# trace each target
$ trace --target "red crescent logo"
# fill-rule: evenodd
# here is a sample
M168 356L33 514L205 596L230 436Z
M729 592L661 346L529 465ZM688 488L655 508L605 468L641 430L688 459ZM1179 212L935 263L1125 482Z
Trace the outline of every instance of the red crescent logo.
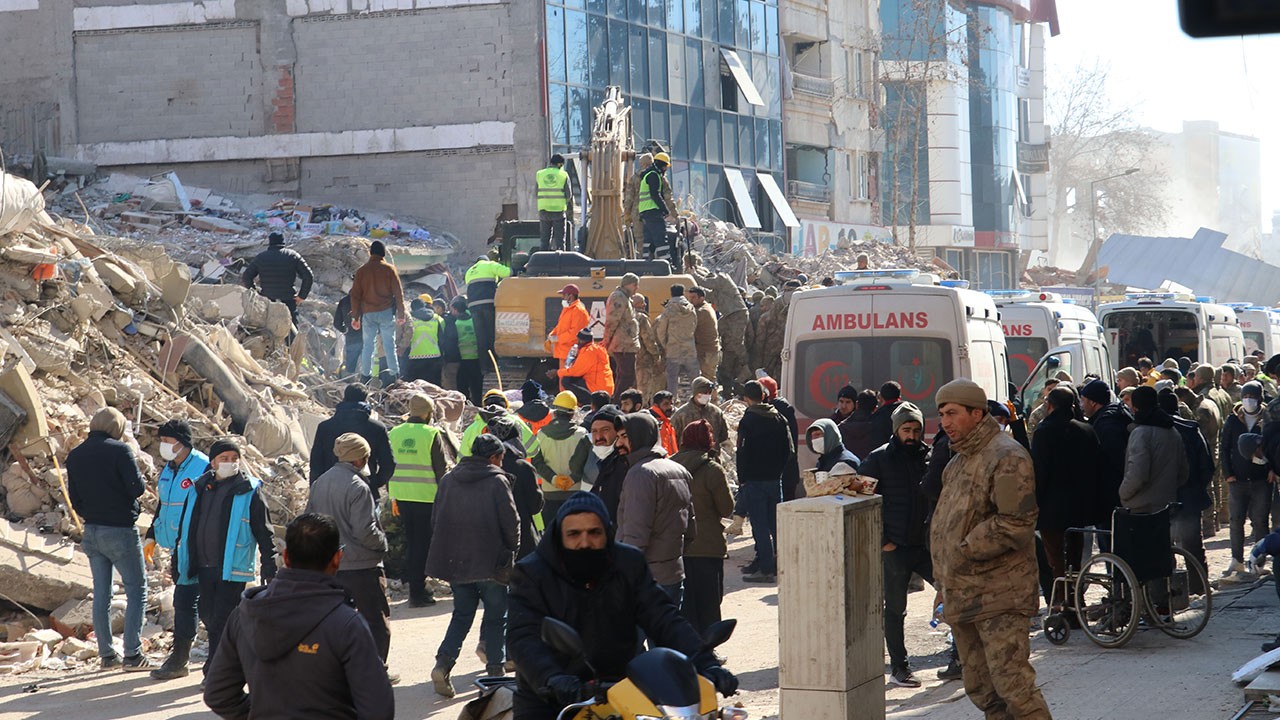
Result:
M193 483L191 479L188 478L181 481L180 486L183 489L188 489L192 487Z
M846 364L840 361L827 361L815 368L809 379L808 389L811 399L822 408L830 410L836 405L830 398L830 394L823 391L824 380L830 372L838 368L847 368ZM840 379L841 386L847 378L847 371Z

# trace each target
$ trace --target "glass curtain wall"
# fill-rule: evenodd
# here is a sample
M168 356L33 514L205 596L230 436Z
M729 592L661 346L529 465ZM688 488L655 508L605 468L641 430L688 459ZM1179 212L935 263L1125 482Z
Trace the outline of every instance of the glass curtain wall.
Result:
M1011 14L1003 8L975 5L970 7L969 46L971 81L969 94L974 233L986 235L992 245L1003 245L1014 241L1016 194L1013 177L1016 165L1018 100L1015 73L1019 63L1019 30Z

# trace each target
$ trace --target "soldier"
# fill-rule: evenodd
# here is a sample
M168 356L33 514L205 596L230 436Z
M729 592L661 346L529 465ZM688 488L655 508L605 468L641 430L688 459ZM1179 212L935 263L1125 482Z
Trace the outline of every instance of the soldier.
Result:
M713 428L713 435L717 448L729 440L728 427L722 410L713 401L715 387L713 382L701 376L694 379L692 385L693 398L688 401L670 417L676 438L682 437L685 426L697 420L707 420Z
M715 381L720 359L720 342L718 324L715 310L706 299L706 290L696 286L689 289L689 300L695 310L697 322L694 338L697 350L699 369L702 376Z
M628 177L625 183L623 201L623 216L626 222L631 229L633 245L632 253L638 257L634 243L643 237L643 232L638 207L638 197L641 178L645 171L652 163L653 157L651 153L643 153L637 157L637 165L639 169Z
M695 337L698 322L695 309L685 296L685 287L681 284L673 284L670 289L671 297L667 302L663 312L654 322L654 336L667 361L666 373L667 389L679 396L679 380L681 376L692 377L698 373L698 355Z
M603 343L605 348L615 364L616 387L620 391L633 387L636 382L636 356L639 351L639 325L631 298L637 292L639 279L634 273L626 273L622 278L619 285L610 295L607 301Z
M644 397L651 398L655 392L666 389L665 362L661 346L657 343L648 311L648 302L646 296L636 293L631 298L638 326L638 350L636 360L636 385Z
M760 352L756 362L772 377L779 377L781 373L781 361L780 352L784 343L786 322L791 297L800 286L799 281L791 280L786 283L781 297L774 302L769 310L761 319L762 329L757 332L757 347Z
M935 575L941 590L945 620L951 625L963 666L965 690L972 702L990 718L1016 718L1022 720L1047 720L1052 717L1038 687L1029 658L1028 624L1039 605L1034 534L1038 514L1032 461L1027 452L988 415L986 394L976 383L964 377L943 385L936 395L943 430L949 435L954 456L944 469L941 496L931 522L931 545Z

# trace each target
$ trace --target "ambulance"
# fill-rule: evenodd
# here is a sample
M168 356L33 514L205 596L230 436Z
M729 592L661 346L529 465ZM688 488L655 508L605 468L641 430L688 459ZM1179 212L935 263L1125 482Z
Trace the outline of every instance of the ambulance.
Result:
M1245 354L1251 355L1261 351L1263 357L1268 358L1280 351L1280 311L1262 306L1253 305L1249 303L1227 303L1237 315L1244 338Z
M1090 310L1054 292L1023 290L994 290L986 292L994 299L1000 314L1000 321L1008 349L1010 381L1021 387L1033 373L1038 363L1047 356L1057 357L1053 372L1065 371L1075 379L1091 374L1109 380L1111 363L1104 335L1096 317Z
M1229 360L1241 361L1246 355L1245 340L1237 314L1233 308L1218 303L1211 297L1197 297L1169 292L1128 293L1123 301L1102 304L1099 309L1099 317L1116 369L1135 365L1139 357L1147 357L1157 364L1168 358L1187 357L1194 361L1220 366Z
M966 281L939 281L936 276L908 269L839 272L835 276L837 286L795 292L790 302L782 358L782 387L796 407L800 428L806 428L814 420L830 416L836 408L837 392L848 383L859 389L877 389L889 379L901 383L903 399L920 407L926 420L926 434L938 432L938 413L934 398L940 386L958 377L968 377L980 385L991 399L1005 400L1009 394L1005 337L1000 328L997 309L991 297L968 289Z

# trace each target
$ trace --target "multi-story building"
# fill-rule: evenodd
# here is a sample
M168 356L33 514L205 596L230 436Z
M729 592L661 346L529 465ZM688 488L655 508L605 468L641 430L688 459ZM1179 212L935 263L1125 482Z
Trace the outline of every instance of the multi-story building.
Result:
M913 245L923 255L938 256L981 289L1014 287L1019 275L1019 252L1046 247L1047 146L1043 118L1045 29L1056 32L1056 11L1052 0L885 0L880 7L883 37L884 158L881 174L881 208L885 224L893 227L898 243Z

